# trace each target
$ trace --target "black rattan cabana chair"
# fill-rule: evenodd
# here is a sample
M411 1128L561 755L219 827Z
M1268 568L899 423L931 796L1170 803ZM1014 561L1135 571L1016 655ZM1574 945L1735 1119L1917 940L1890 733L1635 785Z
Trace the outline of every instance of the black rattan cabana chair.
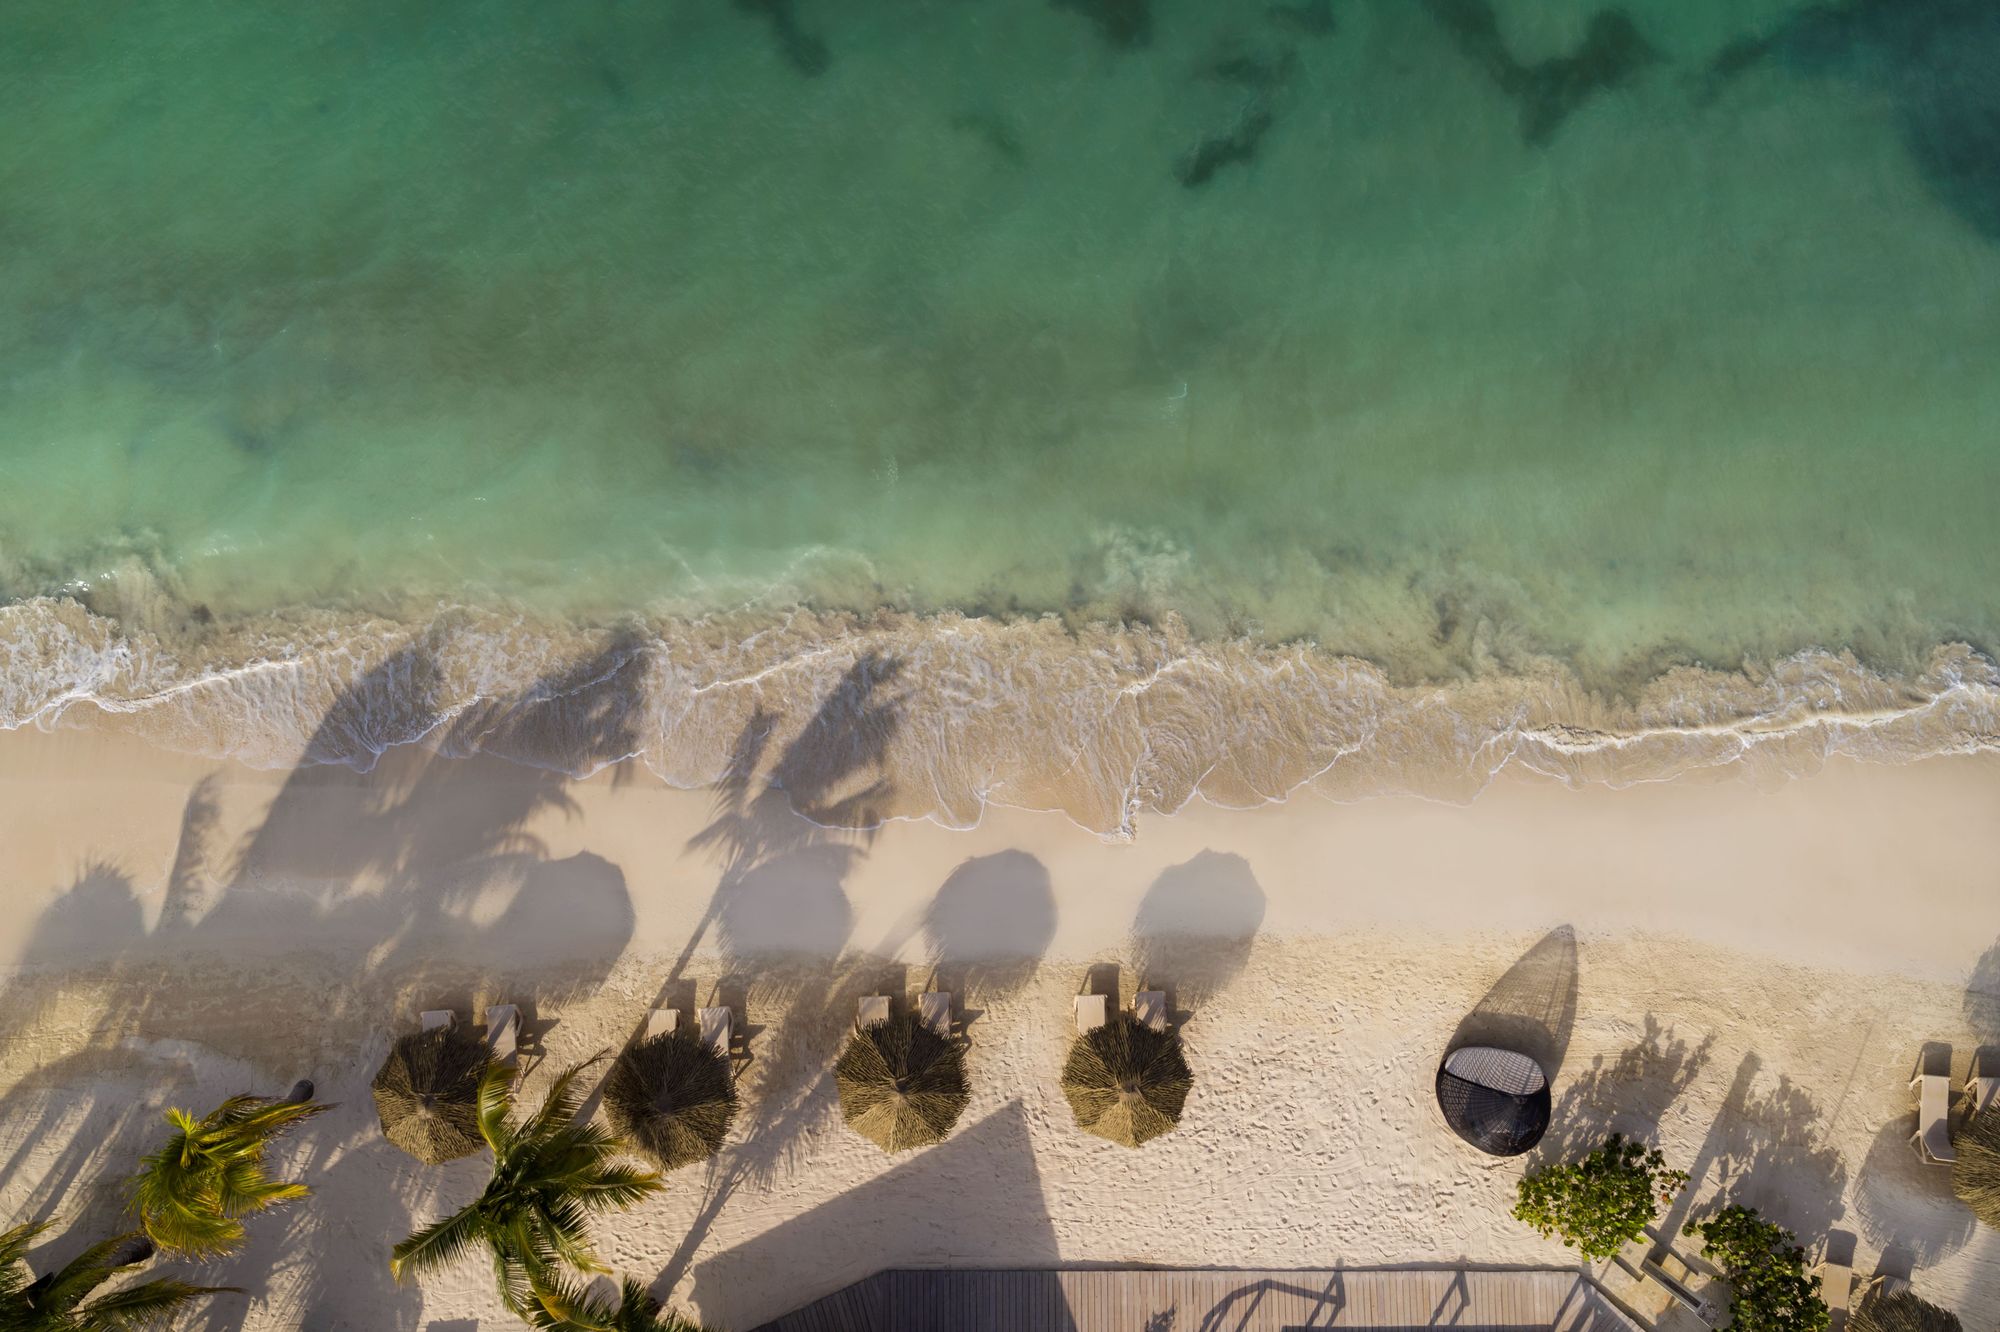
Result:
M1492 1156L1513 1156L1529 1151L1540 1141L1550 1123L1551 1097L1545 1072L1532 1058L1514 1051L1484 1046L1468 1046L1449 1052L1436 1074L1436 1096L1446 1122L1462 1139Z

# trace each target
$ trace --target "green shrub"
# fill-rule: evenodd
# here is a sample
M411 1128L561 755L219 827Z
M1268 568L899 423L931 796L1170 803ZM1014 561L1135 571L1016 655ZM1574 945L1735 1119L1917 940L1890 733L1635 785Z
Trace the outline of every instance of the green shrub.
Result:
M1807 1275L1805 1254L1789 1231L1763 1219L1755 1209L1729 1205L1704 1222L1689 1225L1686 1232L1702 1241L1704 1255L1722 1270L1732 1289L1730 1332L1824 1332L1830 1325L1830 1313L1820 1294L1818 1278Z
M1685 1172L1666 1169L1663 1155L1613 1133L1603 1145L1579 1161L1535 1170L1519 1181L1519 1200L1512 1214L1545 1236L1560 1236L1566 1246L1575 1248L1590 1262L1613 1256L1626 1244L1639 1238L1662 1206L1688 1181Z

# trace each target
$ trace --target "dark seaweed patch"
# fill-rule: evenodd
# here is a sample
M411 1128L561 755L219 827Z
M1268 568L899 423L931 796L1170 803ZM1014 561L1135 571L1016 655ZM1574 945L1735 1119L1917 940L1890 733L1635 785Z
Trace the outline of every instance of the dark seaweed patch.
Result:
M766 21L780 53L789 65L803 77L812 78L825 73L831 64L830 52L822 38L805 30L798 21L793 0L733 0L734 7L741 11L757 15Z
M1266 17L1270 22L1295 34L1316 37L1329 35L1335 31L1336 23L1332 0L1303 0L1303 3L1273 4L1266 7Z
M1050 0L1055 8L1077 13L1089 20L1107 45L1119 50L1131 50L1148 46L1152 35L1150 0Z
M1572 54L1532 64L1522 64L1508 49L1489 0L1424 0L1430 13L1452 36L1459 47L1518 106L1523 140L1533 146L1546 146L1569 116L1594 95L1626 85L1639 71L1661 59L1659 53L1621 10L1602 10L1593 17L1581 46Z
M1895 108L1905 146L1931 194L1982 236L2000 243L2000 71L2000 5L1990 0L1850 0L1846 3L1814 4L1797 11L1771 31L1734 40L1711 59L1707 68L1707 92L1714 96L1740 75L1767 62L1804 75L1846 77L1882 90Z
M967 111L953 116L949 122L952 129L975 138L997 156L1014 165L1024 165L1026 160L1025 149L1008 121L995 113Z
M1201 72L1205 78L1262 93L1273 91L1289 82L1296 68L1297 58L1291 51L1275 58L1237 55L1220 58L1205 66Z
M1255 159L1262 139L1275 122L1268 110L1257 110L1248 116L1227 134L1204 139L1182 162L1176 170L1176 178L1184 188L1197 188L1207 183L1218 171L1231 164L1247 164Z

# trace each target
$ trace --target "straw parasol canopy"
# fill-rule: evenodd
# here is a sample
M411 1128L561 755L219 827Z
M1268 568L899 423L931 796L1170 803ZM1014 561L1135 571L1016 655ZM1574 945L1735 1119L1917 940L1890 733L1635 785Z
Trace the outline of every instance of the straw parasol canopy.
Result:
M1848 1320L1849 1332L1962 1332L1961 1320L1950 1311L1920 1298L1906 1288L1888 1294L1878 1285L1866 1295Z
M859 1133L890 1153L943 1142L970 1099L960 1046L923 1025L908 1011L855 1032L834 1067L843 1118Z
M1177 1034L1152 1029L1137 1022L1129 1013L1119 1012L1097 1028L1078 1037L1071 1051L1060 1082L1080 1128L1128 1147L1136 1147L1176 1127L1193 1080Z
M631 1044L618 1056L604 1080L603 1100L612 1129L628 1146L663 1170L672 1170L709 1158L720 1149L737 1108L737 1097L727 1058L702 1041L698 1029L683 1028Z
M1954 1191L1983 1223L2000 1230L2000 1103L1978 1112L1953 1139L1956 1159L1952 1167Z
M394 1144L422 1162L434 1165L476 1153L486 1145L477 1125L478 1086L490 1060L487 1043L454 1025L406 1035L398 1040L373 1081L372 1090L383 1133Z

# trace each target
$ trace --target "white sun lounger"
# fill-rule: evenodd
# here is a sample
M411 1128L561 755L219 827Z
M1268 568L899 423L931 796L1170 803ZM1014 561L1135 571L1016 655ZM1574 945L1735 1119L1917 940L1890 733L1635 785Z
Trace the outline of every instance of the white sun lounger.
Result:
M859 1000L856 1021L857 1030L872 1026L885 1024L890 1021L891 1014L889 997L884 995L865 996Z
M507 1004L489 1007L486 1011L487 1039L492 1059L501 1062L511 1062L517 1053L520 1016L518 1006Z
M919 1019L922 1025L939 1035L948 1038L952 1030L952 995L948 992L929 991L919 995Z
M1822 1261L1820 1268L1821 1297L1831 1314L1846 1315L1850 1305L1854 1281L1851 1264Z
M1148 990L1137 992L1133 1007L1134 1018L1139 1024L1159 1032L1165 1031L1168 1023L1165 992Z
M674 1033L678 1029L680 1015L679 1010L670 1008L660 1009L650 1009L645 1030L645 1037L649 1039Z
M1107 997L1100 994L1085 994L1075 997L1075 1012L1076 1024L1079 1035L1103 1027L1107 1018Z
M698 1010L698 1018L703 1042L718 1054L728 1058L732 1051L733 1023L733 1011L727 1006L702 1008Z
M420 1024L423 1031L427 1031L451 1027L455 1022L455 1013L451 1010L425 1010L420 1013Z
M1994 1106L2000 1099L2000 1076L1981 1066L1969 1077L1965 1087L1968 1116L1978 1114Z
M1921 1159L1930 1164L1947 1165L1955 1161L1955 1153L1950 1142L1948 1122L1950 1095L1950 1081L1948 1075L1919 1072L1911 1079L1911 1087L1917 1093L1919 1102L1918 1128L1911 1141Z

